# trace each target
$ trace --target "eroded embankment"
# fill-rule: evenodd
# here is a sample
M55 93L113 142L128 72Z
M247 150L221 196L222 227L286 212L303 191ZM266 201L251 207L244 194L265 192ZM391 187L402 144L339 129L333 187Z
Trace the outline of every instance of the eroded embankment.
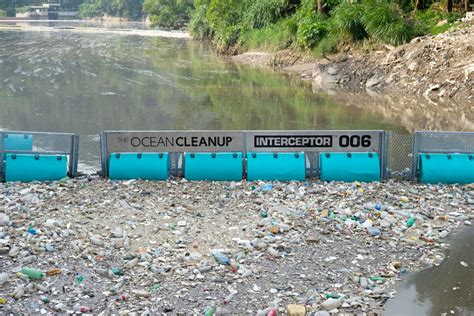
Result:
M251 52L232 57L235 61L259 66L273 66L289 72L296 73L306 79L310 79L323 90L331 89L335 86L347 88L378 90L388 93L417 96L422 97L430 102L440 103L452 100L458 102L472 105L474 101L474 27L472 24L454 32L412 39L410 43L395 47L386 46L382 49L365 54L345 53L318 60L307 61L288 50L273 53Z

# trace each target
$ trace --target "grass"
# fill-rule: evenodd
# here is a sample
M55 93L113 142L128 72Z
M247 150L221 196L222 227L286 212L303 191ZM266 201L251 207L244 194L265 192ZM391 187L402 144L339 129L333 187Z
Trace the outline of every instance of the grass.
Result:
M272 52L287 48L291 45L294 40L293 35L290 29L288 19L282 19L276 23L260 29L254 29L244 33L241 35L239 45L243 50L258 49Z

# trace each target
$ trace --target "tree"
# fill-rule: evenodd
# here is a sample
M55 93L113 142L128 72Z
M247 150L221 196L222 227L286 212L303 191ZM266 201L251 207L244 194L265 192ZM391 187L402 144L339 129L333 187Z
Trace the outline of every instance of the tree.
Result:
M117 16L124 17L126 17L133 20L137 20L141 18L142 14L142 4L141 0L120 0L116 2L117 12Z
M324 13L323 11L322 0L317 0L317 11L319 15L323 15Z
M149 14L151 22L154 24L165 27L173 28L182 26L183 23L189 21L190 14L193 8L194 8L192 0L145 0L143 7L143 11Z

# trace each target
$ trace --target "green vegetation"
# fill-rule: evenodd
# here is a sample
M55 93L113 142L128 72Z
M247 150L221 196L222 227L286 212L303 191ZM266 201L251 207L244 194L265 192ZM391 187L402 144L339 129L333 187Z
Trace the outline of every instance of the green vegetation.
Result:
M6 17L14 17L16 13L15 8L13 5L11 0L0 0L0 18L1 16Z
M276 50L288 47L305 51L312 51L319 56L333 52L346 45L365 45L365 43L399 45L408 41L414 37L427 34L435 34L445 31L451 27L453 22L460 17L460 12L446 12L440 5L429 0L419 0L415 2L406 0L397 1L387 0L358 0L349 2L345 0L203 0L195 0L189 28L194 37L200 39L209 38L220 51L229 51L255 49ZM448 19L448 24L437 25L439 21ZM453 6L460 8L460 4Z
M152 24L157 25L164 27L171 28L180 28L189 21L189 17L194 7L192 0L145 0L143 4L143 11L149 14Z
M397 45L404 43L417 36L444 32L450 29L468 6L468 0L443 0L439 2L433 0L252 0L62 0L62 9L79 9L81 18L108 16L114 16L137 21L147 15L153 26L176 29L187 27L195 38L211 40L220 51L231 52L252 49L276 50L290 48L322 55L337 51L340 47L376 45L384 44ZM14 16L15 11L20 12L37 0L0 0L0 15ZM446 19L447 23L438 23Z
M142 16L142 0L88 0L79 6L80 14L81 18L96 17L106 15L125 18L131 20L139 20Z

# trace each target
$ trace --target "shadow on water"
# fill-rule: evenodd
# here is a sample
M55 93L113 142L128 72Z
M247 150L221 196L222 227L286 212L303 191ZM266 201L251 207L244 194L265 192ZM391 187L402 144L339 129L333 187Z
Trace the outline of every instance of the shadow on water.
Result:
M474 228L470 227L455 235L450 240L450 250L447 257L440 266L427 269L411 275L402 284L399 288L395 297L387 302L385 315L389 316L422 315L441 315L444 313L448 315L474 315L474 250L473 246L474 236ZM461 261L467 263L468 267L462 266Z

